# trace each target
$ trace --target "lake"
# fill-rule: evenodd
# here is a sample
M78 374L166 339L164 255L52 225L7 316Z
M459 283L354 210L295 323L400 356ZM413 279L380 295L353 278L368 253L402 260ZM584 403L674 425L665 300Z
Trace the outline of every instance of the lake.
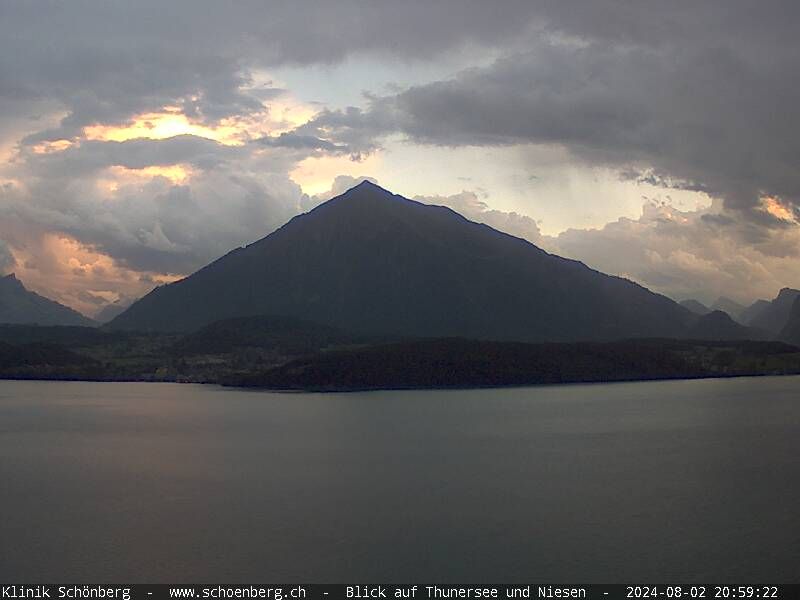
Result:
M0 579L9 582L226 582L383 583L414 582L707 583L800 582L800 377L762 378L539 387L487 390L377 392L346 394L279 394L180 384L23 382L0 381Z

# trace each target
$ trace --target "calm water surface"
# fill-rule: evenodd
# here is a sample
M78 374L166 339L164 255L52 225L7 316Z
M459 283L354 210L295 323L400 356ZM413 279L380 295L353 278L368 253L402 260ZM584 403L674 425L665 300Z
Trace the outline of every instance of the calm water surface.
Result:
M788 377L460 391L426 391L320 395L261 393L191 385L21 382L0 382L0 580L26 581L207 582L623 582L800 582L800 378Z

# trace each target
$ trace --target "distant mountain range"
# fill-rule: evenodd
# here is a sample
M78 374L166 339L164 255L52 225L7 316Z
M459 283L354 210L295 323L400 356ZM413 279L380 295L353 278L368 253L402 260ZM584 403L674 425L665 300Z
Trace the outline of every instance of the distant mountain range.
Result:
M739 303L727 297L720 297L710 308L711 311L721 311L726 313L731 317L738 320L746 307Z
M128 301L115 301L117 302L110 303L104 306L95 317L95 319L98 323L103 324L109 322L128 308L132 302Z
M87 326L95 324L92 320L72 309L26 289L13 273L0 278L0 323L17 324L62 325L72 325Z
M746 324L741 318L744 312L750 310L750 307L746 307L726 297L720 297L709 307L695 299L689 299L681 301L680 304L692 312L699 315L706 315L715 311L720 311L726 314L742 324Z
M769 337L760 331L741 324L733 320L729 314L720 310L714 310L699 318L688 329L682 337L701 340L722 340L765 339Z
M743 324L750 325L757 316L764 310L770 306L771 302L763 299L759 299L742 311L737 319Z
M706 316L716 310L723 312L741 325L749 327L751 334L756 333L754 339L763 338L787 339L786 328L790 326L790 321L794 322L793 309L795 303L800 294L800 290L784 287L772 301L761 299L746 307L724 297L717 300L711 308L694 299L683 300L680 304L695 314ZM800 338L794 338L799 343ZM718 321L720 317L714 317Z
M549 254L529 242L468 220L448 208L423 204L391 193L367 181L293 220L261 240L233 251L181 281L156 288L106 325L111 329L170 332L191 332L218 320L255 315L287 315L354 333L422 337L458 336L467 338L530 342L594 340L651 337L685 337L699 331L713 331L722 338L752 337L747 329L714 313L701 317L668 298L625 279L600 273L579 262Z
M692 312L698 315L706 315L713 311L711 309L696 299L688 299L680 302L679 304L687 309Z

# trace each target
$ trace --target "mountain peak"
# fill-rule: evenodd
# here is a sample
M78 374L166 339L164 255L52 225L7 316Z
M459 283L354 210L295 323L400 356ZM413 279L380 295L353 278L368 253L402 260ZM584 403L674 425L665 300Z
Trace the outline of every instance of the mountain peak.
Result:
M341 199L366 198L371 200L400 198L398 196L369 180L364 180L337 196L327 202L331 203Z
M386 192L389 190L386 190L372 181L367 179L365 179L360 182L348 190L349 191L355 189L361 188L368 189L372 188Z
M22 282L13 273L0 277L0 323L32 324L49 325L75 325L86 326L91 325L92 321L74 310L26 289Z
M727 312L720 310L714 310L699 317L695 323L689 328L688 337L705 340L752 339L755 335L753 331L733 320Z
M712 310L705 305L698 301L694 299L687 299L679 302L680 305L686 308L692 312L699 315L708 315Z
M717 300L710 308L712 311L717 310L723 311L735 319L738 319L740 315L745 309L745 307L737 302L725 296L721 296Z
M341 194L319 205L308 213L295 218L307 221L338 223L352 233L353 228L375 228L380 223L388 223L401 212L408 208L416 209L420 203L395 194L370 181L364 180Z

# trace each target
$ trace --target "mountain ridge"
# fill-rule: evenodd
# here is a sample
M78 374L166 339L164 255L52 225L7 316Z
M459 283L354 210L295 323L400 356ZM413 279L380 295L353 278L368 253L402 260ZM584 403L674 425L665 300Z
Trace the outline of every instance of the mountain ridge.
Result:
M624 278L603 274L580 262L550 254L527 241L472 221L449 208L424 204L392 193L368 181L363 183L295 218L262 239L233 250L180 281L158 287L106 325L113 329L190 331L221 319L260 314L277 314L306 319L358 333L415 336L455 336L527 342L623 339L627 337L678 337L695 322L696 316L670 299Z
M746 307L739 303L725 296L721 296L709 307L711 311L721 311L727 313L730 317L736 321L739 321L741 315L744 310L746 310Z
M74 310L55 301L28 290L12 272L5 276L0 277L0 324L28 324L78 326L90 326L95 324L92 320Z
M764 330L775 336L779 336L789 319L795 301L800 295L800 291L789 287L784 287L779 292L776 298L761 307L757 314L751 320L749 325L756 328Z
M793 302L787 321L778 336L778 339L785 342L796 345L800 344L800 294Z
M696 314L701 316L706 315L712 312L712 309L707 306L699 301L695 299L686 299L679 302L680 305L692 312Z

